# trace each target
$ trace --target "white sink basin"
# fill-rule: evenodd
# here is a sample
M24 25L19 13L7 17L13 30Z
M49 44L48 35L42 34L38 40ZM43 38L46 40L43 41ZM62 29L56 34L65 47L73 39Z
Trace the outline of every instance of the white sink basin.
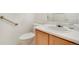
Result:
M74 25L67 26L65 26L71 30L73 30L79 32L79 24L72 24Z
M69 29L76 31L78 31L79 33L79 27L69 27Z
M55 31L62 32L64 32L68 31L68 29L64 27L59 27L56 25L44 25L46 29L53 31L51 30Z
M59 31L69 31L67 29L63 27L59 27L55 26L54 28L53 26L51 27L50 25L49 29Z

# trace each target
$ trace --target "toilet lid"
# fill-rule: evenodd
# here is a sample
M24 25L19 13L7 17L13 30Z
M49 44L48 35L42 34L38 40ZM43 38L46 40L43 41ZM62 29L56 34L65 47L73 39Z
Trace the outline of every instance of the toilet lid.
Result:
M25 33L27 34L23 34L20 38L21 40L25 40L33 38L35 35L34 33Z

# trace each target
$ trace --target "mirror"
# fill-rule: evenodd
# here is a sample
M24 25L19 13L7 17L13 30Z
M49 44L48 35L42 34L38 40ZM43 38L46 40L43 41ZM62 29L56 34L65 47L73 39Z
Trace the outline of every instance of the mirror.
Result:
M77 13L49 13L48 12L47 17L48 22L54 22L67 23L79 23L79 18L78 20L79 16L78 18L79 14Z

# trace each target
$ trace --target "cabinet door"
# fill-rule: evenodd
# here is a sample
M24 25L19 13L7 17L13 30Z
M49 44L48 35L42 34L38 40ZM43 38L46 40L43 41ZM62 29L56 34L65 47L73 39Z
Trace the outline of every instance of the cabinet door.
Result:
M61 38L51 35L49 35L49 44L60 45L73 45L75 44L71 42Z
M36 37L35 41L36 39L36 44L39 45L48 45L48 34L44 32L37 30L36 31Z
M55 38L51 35L49 35L49 45L54 45Z

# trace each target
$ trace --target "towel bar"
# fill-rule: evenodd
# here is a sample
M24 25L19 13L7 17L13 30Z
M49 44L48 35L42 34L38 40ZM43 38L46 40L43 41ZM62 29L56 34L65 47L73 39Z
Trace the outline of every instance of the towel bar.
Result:
M15 25L15 26L19 24L13 22L13 21L6 19L4 16L0 16L0 18L5 20Z

